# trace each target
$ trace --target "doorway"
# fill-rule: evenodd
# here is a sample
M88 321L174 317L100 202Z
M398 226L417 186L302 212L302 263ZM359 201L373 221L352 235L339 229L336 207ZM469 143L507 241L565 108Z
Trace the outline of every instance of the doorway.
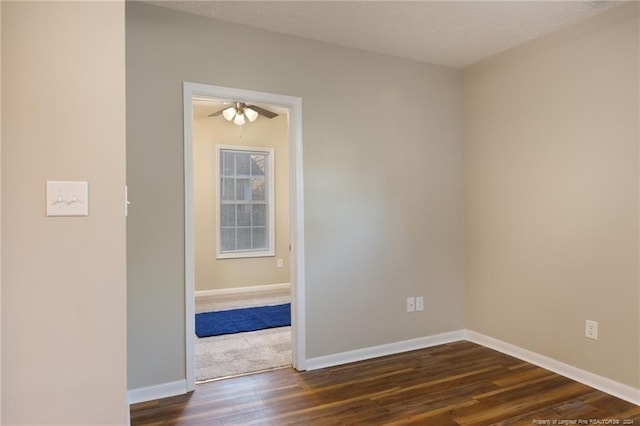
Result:
M196 383L292 366L290 312L289 192L288 131L288 112L284 108L263 104L258 105L197 96L193 100L193 160L196 339Z
M286 115L288 155L289 227L290 254L289 259L289 277L291 300L291 343L292 355L291 364L298 370L305 370L304 299L304 244L301 123L301 99L295 97L185 82L183 86L184 121L185 215L185 291L186 334L185 345L187 388L194 391L196 379L195 358L195 283L194 192L194 138L193 119L194 113L193 98L207 98L229 103L238 102L261 105L269 105Z

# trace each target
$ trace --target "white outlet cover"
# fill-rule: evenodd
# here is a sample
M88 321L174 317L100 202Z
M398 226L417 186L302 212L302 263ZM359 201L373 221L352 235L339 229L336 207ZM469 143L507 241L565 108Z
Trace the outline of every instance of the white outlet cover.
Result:
M595 321L590 320L586 320L585 329L585 337L595 340L599 339L598 338L598 323Z
M416 311L423 311L424 309L424 298L423 296L419 296L417 297L416 298Z
M88 182L82 181L47 181L46 188L46 216L88 216L89 212L88 208Z
M414 312L415 310L415 298L413 297L407 297L407 312Z

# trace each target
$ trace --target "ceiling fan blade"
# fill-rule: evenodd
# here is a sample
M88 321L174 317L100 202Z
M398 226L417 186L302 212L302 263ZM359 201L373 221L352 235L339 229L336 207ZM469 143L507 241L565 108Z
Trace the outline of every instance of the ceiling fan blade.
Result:
M221 115L225 109L229 108L228 107L223 109L208 115L208 117L212 117Z
M265 117L270 119L275 117L279 115L278 114L260 107L253 105L246 105L246 108L249 108L257 112L261 115Z

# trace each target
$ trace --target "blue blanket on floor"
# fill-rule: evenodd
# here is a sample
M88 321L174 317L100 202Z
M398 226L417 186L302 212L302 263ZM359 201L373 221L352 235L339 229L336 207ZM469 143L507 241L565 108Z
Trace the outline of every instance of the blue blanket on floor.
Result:
M252 331L278 327L291 326L291 305L288 303L279 305L255 307L203 313L196 314L195 322L196 334L199 338L228 334Z

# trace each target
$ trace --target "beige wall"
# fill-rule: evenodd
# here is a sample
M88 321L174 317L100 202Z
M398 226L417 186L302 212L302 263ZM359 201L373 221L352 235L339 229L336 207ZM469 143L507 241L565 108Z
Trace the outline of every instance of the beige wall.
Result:
M464 116L467 247L467 328L488 335L628 385L640 387L638 203L639 185L639 145L638 28L637 3L608 12L600 17L474 65L464 71ZM599 341L584 338L585 319L599 321Z
M193 129L194 207L195 281L196 291L286 283L289 283L289 214L288 193L289 177L288 168L287 117L285 113L271 119L260 117L254 122L243 125L241 131L239 126L226 121L223 117L206 117L213 109L195 104L194 109ZM216 145L236 145L274 149L275 209L275 256L254 258L216 259L216 203L217 181ZM276 259L283 259L283 268L277 268Z
M125 79L124 56L124 2L2 2L2 246L11 250L2 250L2 425L122 425L127 423L126 376L126 288L125 223L123 205L123 190L125 182ZM85 180L89 182L90 216L78 218L45 218L44 190L46 180Z
M234 25L145 4L127 2L127 172L132 205L128 219L129 341L129 388L137 388L184 379L184 250L182 104L182 81L188 81L302 97L305 210L306 333L308 357L316 357L464 328L464 264L461 111L461 73L444 68ZM405 313L406 296L425 296L425 312Z

